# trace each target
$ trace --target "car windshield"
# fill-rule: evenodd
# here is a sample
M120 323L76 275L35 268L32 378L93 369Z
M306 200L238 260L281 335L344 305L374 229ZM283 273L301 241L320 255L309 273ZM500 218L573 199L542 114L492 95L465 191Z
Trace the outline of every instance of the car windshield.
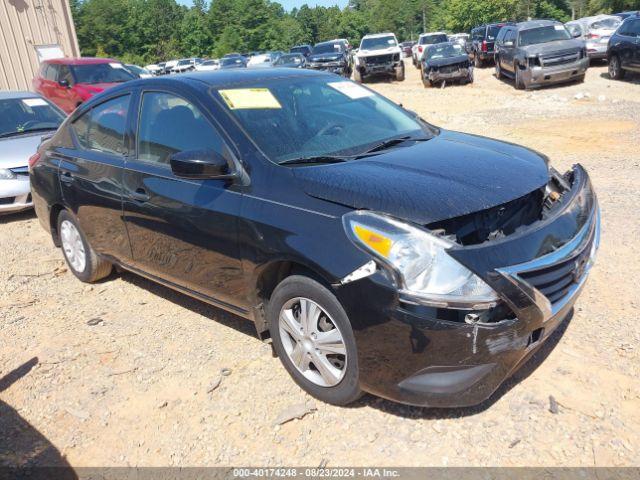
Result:
M457 44L448 43L444 44L440 44L429 47L426 54L426 59L434 59L447 58L459 56L465 54L465 52L461 45Z
M285 78L272 79L238 88L217 90L222 103L239 122L252 140L273 162L278 163L299 159L342 155L358 155L386 140L397 138L430 138L434 135L427 126L387 99L351 81L330 77L289 76Z
M437 43L446 42L447 40L447 36L443 34L437 34L435 35L428 35L420 37L419 42L420 45L433 44Z
M562 40L566 40L571 39L571 36L564 25L548 25L550 26L538 27L520 31L519 36L519 45L522 46L545 43Z
M233 66L243 64L241 57L232 57L230 58L223 58L220 62L220 66L226 67L229 66Z
M600 29L615 30L620 24L622 20L618 17L610 17L606 18L597 20L590 24L590 29Z
M309 51L309 47L294 47L290 49L291 54L292 53L304 53L308 51Z
M71 67L73 71L74 76L77 83L87 83L91 84L100 83L114 83L125 82L135 78L122 64L115 62L110 63L91 64L81 65L75 65Z
M324 43L322 44L318 44L313 47L312 53L315 54L338 53L342 52L342 45L339 43Z
M363 50L373 50L386 49L390 47L394 47L398 45L394 36L385 36L381 37L366 38L362 39L360 47Z
M217 61L213 60L208 60L201 63L202 66L212 66L217 64Z
M302 63L302 56L298 54L292 54L288 55L286 54L279 57L275 64L276 65L290 64L294 64L298 65Z
M127 65L127 68L133 73L139 75L148 73L146 70L136 65Z
M61 112L44 99L37 97L31 98L0 99L0 137L5 137L33 131L54 130L61 124L65 117Z

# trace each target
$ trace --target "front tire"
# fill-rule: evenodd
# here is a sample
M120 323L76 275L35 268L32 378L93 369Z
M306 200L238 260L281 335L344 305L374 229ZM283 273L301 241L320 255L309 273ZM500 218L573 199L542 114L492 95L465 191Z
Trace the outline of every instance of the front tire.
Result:
M526 88L526 86L522 78L521 70L520 69L518 63L514 64L514 74L515 80L514 78L515 88L518 90L522 90Z
M501 70L500 61L499 57L496 57L495 60L495 74L497 79L502 79L503 75L502 71Z
M64 210L59 213L57 226L60 238L61 245L66 262L69 268L76 277L80 280L87 283L92 283L108 276L112 270L112 264L98 257L87 241L85 236L74 217L68 211Z
M267 307L267 318L274 349L285 368L299 386L315 398L334 405L345 405L354 401L361 396L356 345L352 329L346 313L333 293L320 283L306 276L294 275L282 281L275 289Z
M624 78L626 72L621 68L621 63L617 55L614 55L609 59L608 70L611 80L620 80Z
M400 65L400 66L395 68L395 77L396 81L404 81L405 77L405 73L404 64Z
M433 85L431 81L423 75L421 76L423 85L426 88L431 88Z

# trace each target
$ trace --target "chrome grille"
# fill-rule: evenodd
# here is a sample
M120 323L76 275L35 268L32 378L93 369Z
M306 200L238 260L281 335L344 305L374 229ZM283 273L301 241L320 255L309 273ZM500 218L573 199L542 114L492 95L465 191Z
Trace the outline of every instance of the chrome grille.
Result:
M550 67L562 65L572 63L577 61L580 57L580 50L566 50L564 51L556 52L540 56L540 61L543 66Z

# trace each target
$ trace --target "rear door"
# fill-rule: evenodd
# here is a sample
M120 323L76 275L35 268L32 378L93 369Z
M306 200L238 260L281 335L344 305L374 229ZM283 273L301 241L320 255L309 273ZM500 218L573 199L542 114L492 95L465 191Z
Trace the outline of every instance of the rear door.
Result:
M213 118L201 104L182 90L143 91L140 101L136 138L136 153L128 158L124 175L124 194L123 209L132 249L134 266L145 273L192 292L201 294L225 307L233 305L242 287L242 271L237 242L237 222L242 196L235 186L228 181L214 179L200 180L182 179L173 175L169 162L170 155L181 151L214 150L233 162L233 155Z
M630 39L632 38L630 47L629 62L629 67L636 71L640 71L640 19L635 19L629 23L631 23L628 30Z
M122 178L125 159L128 153L129 136L126 129L131 93L108 99L84 112L73 121L72 126L75 148L59 149L55 152L60 161L60 180L62 193L65 204L75 215L90 244L97 252L107 256L111 256L126 263L130 256L130 250L122 215Z
M627 19L621 26L616 36L613 40L615 41L614 48L619 57L622 67L628 69L633 68L633 61L636 38L633 33L633 20Z

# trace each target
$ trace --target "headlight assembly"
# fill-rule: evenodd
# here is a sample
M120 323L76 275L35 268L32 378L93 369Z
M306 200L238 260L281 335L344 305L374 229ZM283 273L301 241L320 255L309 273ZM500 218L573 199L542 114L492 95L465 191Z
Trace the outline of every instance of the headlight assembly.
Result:
M10 170L4 168L0 168L0 180L5 180L14 179L16 178L16 174Z
M480 278L448 254L447 250L456 244L445 238L437 236L424 230L385 216L365 211L357 211L346 214L343 218L344 226L348 236L358 246L373 254L381 260L391 266L399 275L402 283L400 292L418 300L422 303L434 306L465 309L480 309L494 307L499 299L496 292Z

